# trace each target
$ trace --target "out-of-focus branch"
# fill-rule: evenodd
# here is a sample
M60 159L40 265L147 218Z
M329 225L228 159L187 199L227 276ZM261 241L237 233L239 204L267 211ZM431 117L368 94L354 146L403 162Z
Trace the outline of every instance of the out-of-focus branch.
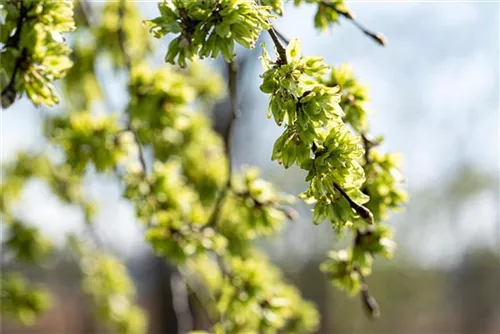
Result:
M0 94L2 107L6 108L11 105L14 101L16 97L16 93L15 88L16 77L20 68L22 64L25 60L27 56L26 48L23 48L20 55L18 56L14 65L14 68L8 83L2 90ZM8 39L4 47L5 48L12 47L16 49L20 48L20 41L23 24L26 19L27 9L21 1L20 6L20 11L15 33Z
M290 44L288 43L290 42L288 38L283 35L278 29L275 28L277 27L273 27L275 33L279 39L281 39L282 42L286 44Z
M380 309L377 302L373 296L369 292L365 277L356 266L355 270L360 277L361 283L361 300L365 311L371 319L377 319L380 315Z
M130 71L132 67L132 62L131 58L129 54L126 50L126 46L127 42L124 27L125 5L125 0L120 0L120 4L118 10L119 19L118 28L118 34L119 44L122 54L122 55L126 68Z
M238 65L236 59L232 62L227 64L228 70L228 88L230 95L230 105L231 109L226 132L224 136L224 143L228 167L228 178L224 187L220 190L214 205L214 207L207 223L210 226L214 226L217 222L219 220L220 214L224 200L231 188L232 169L231 146L231 138L234 122L239 115L238 108L238 92L237 83Z
M184 281L181 277L178 272L173 273L170 279L170 283L172 295L172 303L174 311L176 315L178 333L184 334L190 332L193 328L193 321L190 308L188 292Z

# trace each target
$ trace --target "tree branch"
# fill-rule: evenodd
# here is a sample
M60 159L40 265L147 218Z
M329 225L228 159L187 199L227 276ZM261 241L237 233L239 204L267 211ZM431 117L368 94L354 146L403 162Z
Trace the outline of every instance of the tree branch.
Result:
M366 221L370 224L374 224L374 219L372 213L367 208L362 205L360 205L353 201L347 193L336 183L334 183L334 186L348 202L352 209L356 211L360 216L360 217Z
M366 279L359 269L356 265L354 269L360 277L361 283L361 300L365 311L371 319L377 319L380 315L380 310L377 302L375 298L370 295L367 282L366 284Z
M11 105L14 101L16 96L15 85L15 79L23 61L26 59L27 53L24 47L20 55L17 57L11 77L8 84L3 88L0 94L2 107L6 108ZM19 48L21 33L26 16L27 10L23 3L24 2L20 2L20 11L15 33L8 39L4 47L4 49L11 47L17 49Z
M345 18L349 20L361 31L366 35L371 38L381 46L386 46L387 42L386 38L380 33L375 33L369 30L360 23L355 19L353 14L349 11L343 11L336 8L335 4L332 3L326 0L322 0L321 3L325 6L332 9Z
M177 327L178 333L184 334L190 332L193 328L193 320L190 309L188 292L185 283L181 277L178 271L173 273L170 279L170 283L172 295L172 303L173 309L176 315L177 323Z
M281 32L274 27L273 28L275 33L279 39L281 39L282 42L286 44L289 44L289 39L284 36Z
M124 27L125 5L125 0L121 0L120 3L118 11L119 19L118 30L118 34L119 44L122 54L123 58L126 68L130 71L132 67L132 61L130 56L126 50L126 46L127 42Z
M230 95L230 103L231 107L230 116L227 127L227 130L224 137L224 143L228 166L228 178L226 183L223 188L219 192L213 209L208 221L207 225L212 226L216 225L220 215L220 213L224 200L231 188L232 169L231 148L231 136L234 123L239 114L238 109L238 94L237 83L238 65L235 59L232 62L227 64L228 68L228 88Z
M269 34L277 50L279 57L279 63L282 64L287 64L286 50L281 43L273 27L271 27L268 31Z

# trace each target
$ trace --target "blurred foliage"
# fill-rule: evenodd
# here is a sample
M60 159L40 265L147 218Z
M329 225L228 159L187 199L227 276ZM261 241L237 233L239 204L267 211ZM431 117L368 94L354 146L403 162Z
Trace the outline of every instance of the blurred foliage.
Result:
M85 254L81 260L81 265L84 276L82 283L83 290L93 298L96 308L97 315L106 323L109 323L116 332L123 333L141 333L146 331L147 325L146 317L142 310L133 304L135 292L135 288L132 281L128 276L125 266L117 259L111 255L102 253L100 254Z
M2 274L1 282L0 307L2 314L12 317L26 325L32 325L41 313L50 307L51 303L50 297L47 291L43 289L35 287L29 283L21 276L17 274Z

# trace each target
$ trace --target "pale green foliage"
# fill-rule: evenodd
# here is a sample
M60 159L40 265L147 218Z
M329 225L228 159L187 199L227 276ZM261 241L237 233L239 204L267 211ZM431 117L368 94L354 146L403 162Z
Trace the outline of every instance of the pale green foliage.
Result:
M254 252L244 258L236 256L224 259L222 269L209 258L201 257L191 264L213 294L217 296L217 302L215 306L220 316L220 322L215 325L213 329L214 333L275 333L279 332L292 333L304 333L314 331L318 325L318 314L314 307L311 303L302 300L296 288L283 282L279 271L269 263L265 257L258 252Z
M42 235L38 229L34 227L28 227L18 220L14 220L7 225L7 231L2 231L6 240L4 244L7 249L5 250L5 254L11 254L16 260L26 262L37 262L49 255L52 249L52 245L49 239Z
M339 18L341 15L352 16L351 12L349 10L345 5L345 0L294 0L294 4L297 6L304 3L313 4L317 6L317 10L314 19L314 23L315 27L321 30L326 30L330 26L335 24L339 24Z
M275 13L281 16L282 14L283 16L283 7L282 9L283 3L287 0L260 0L260 3L265 6L270 6Z
M126 181L127 185L125 196L137 204L137 217L149 226L145 236L156 252L175 262L182 263L190 256L209 250L220 252L224 249L226 242L225 238L215 232L213 228L207 225L206 215L199 199L198 194L187 185L181 173L179 164L174 161L164 164L159 162L155 164L154 173L149 175L145 178L142 177L142 172L132 173Z
M265 51L262 58L266 70L263 75L262 91L271 95L269 109L277 124L285 123L285 130L275 143L272 158L279 161L286 169L295 163L309 172L306 181L310 181L310 188L301 196L311 203L315 203L314 214L314 223L320 223L327 217L333 225L339 228L351 223L356 216L335 186L340 186L358 204L364 203L369 199L359 191L364 181L364 172L359 161L364 152L358 139L345 129L342 120L344 114L339 105L340 99L338 87L328 87L321 82L320 78L326 74L329 68L320 57L301 57L300 41L293 39L286 49L287 59L273 62Z
M403 183L403 179L398 168L400 167L402 158L399 154L394 153L384 154L373 148L369 154L370 163L366 165L365 170L367 179L363 189L370 197L370 201L366 204L373 214L376 221L382 221L388 219L388 213L401 207L402 204L407 201L408 196L406 192L402 187Z
M358 293L363 285L363 277L370 275L374 256L390 257L394 247L389 229L378 224L387 217L388 211L398 208L406 199L406 194L400 187L401 180L396 169L398 165L394 155L382 155L371 148L379 143L368 142L365 136L368 129L366 106L368 98L365 88L359 84L347 65L330 70L319 58L301 56L300 43L293 38L286 50L286 58L273 62L265 50L262 58L265 69L261 90L271 95L269 110L278 125L285 124L285 130L275 143L272 158L281 162L286 169L294 163L309 172L306 178L310 183L309 189L300 195L306 202L315 204L313 211L313 223L318 224L327 218L337 230L350 229L355 233L354 247L343 250L330 252L329 259L322 266L322 270L328 274L334 284L352 294ZM373 314L377 314L372 298L364 291L363 300ZM352 134L347 128L348 123L358 136ZM367 225L363 220L378 225Z
M2 274L1 280L0 309L1 313L13 318L27 325L32 325L35 321L38 315L50 307L51 303L50 297L46 291L29 283L19 275L15 274Z
M362 287L362 276L366 277L371 274L373 260L375 256L380 256L384 258L391 258L395 248L395 244L392 238L392 234L387 226L378 225L375 227L371 227L363 231L358 231L355 240L355 244L354 248L344 249L337 251L330 251L327 260L321 264L321 270L326 273L335 285L341 289L348 291L352 295L357 294Z
M241 239L246 240L253 239L259 236L266 236L275 234L279 231L287 217L286 213L283 209L283 205L289 204L295 198L279 193L272 184L262 179L258 178L258 169L252 168L244 171L243 175L234 175L232 182L232 187L233 191L228 196L222 210L222 214L219 226L222 234L226 235L228 239L235 240Z
M269 20L273 18L271 14L271 7L259 5L254 0L164 0L159 6L161 16L146 22L151 31L156 38L161 38L168 34L179 34L170 44L165 60L170 63L185 67L188 61L206 57L216 58L219 52L227 62L233 61L235 42L249 49L253 48L261 32L270 28Z
M97 315L117 333L132 334L145 333L147 328L147 324L145 315L142 310L133 304L135 293L135 288L130 278L124 265L116 258L108 254L86 254L81 261L82 270L84 277L82 284L85 292L91 296L96 307Z
M127 142L126 137L118 133L119 126L116 117L104 115L94 116L87 112L73 112L69 116L65 116L51 119L48 125L49 136L53 142L61 147L64 151L67 164L72 167L75 171L80 172L84 170L91 161L94 165L98 172L113 170L124 155L127 147Z
M15 1L9 0L1 4L1 10L6 14L5 21L1 30L0 41L4 46L0 54L0 62L1 66L0 79L2 107L7 108L12 104L17 96L25 92L35 105L45 104L51 106L60 102L52 82L63 77L72 65L69 55L71 51L65 42L62 33L71 31L75 28L73 20L73 2L48 0L34 1Z
M216 192L220 188L227 178L227 165L222 141L211 129L208 119L202 113L196 113L192 110L197 103L216 100L223 96L222 78L208 70L198 66L183 72L177 71L167 66L155 71L145 65L138 65L131 76L130 91L132 97L127 109L130 116L131 126L136 129L140 142L151 145L155 152L157 160L166 161L173 157L180 161L187 178L196 188L199 192L200 198L204 204L214 199ZM199 78L203 75L203 81L212 83L209 89Z
M70 106L78 110L88 110L92 107L92 103L103 98L103 94L98 80L94 72L96 47L94 42L88 41L83 45L75 45L72 55L72 59L79 66L73 66L68 72L63 83L64 93Z
M367 88L359 84L357 80L353 75L351 66L346 64L331 69L331 73L323 80L324 84L330 87L341 86L341 99L339 103L345 113L344 118L344 122L352 126L355 131L359 133L366 132L368 129L367 109L368 95Z
M147 28L141 24L140 14L136 1L125 1L123 14L120 14L121 1L107 1L101 13L100 24L95 30L95 38L98 51L103 51L109 55L115 68L122 68L126 65L120 45L122 37L126 42L127 54L133 63L141 62L144 58L151 50L151 43ZM123 31L120 32L120 26ZM124 35L120 37L120 33Z

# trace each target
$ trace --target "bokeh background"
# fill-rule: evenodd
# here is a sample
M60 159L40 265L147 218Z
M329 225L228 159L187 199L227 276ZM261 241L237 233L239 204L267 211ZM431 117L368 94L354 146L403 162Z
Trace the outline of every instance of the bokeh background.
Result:
M367 319L357 298L350 298L335 289L318 270L327 250L339 242L328 224L312 226L310 207L297 201L300 220L288 223L280 237L259 242L290 280L298 285L305 296L316 303L322 316L320 333L500 333L499 96L500 4L486 1L454 2L433 1L383 2L348 1L350 7L365 26L384 33L390 43L383 49L346 21L323 34L315 31L312 21L314 6L303 6L298 9L287 3L284 16L275 25L285 36L302 38L304 54L324 56L329 64L350 63L361 82L371 87L371 133L385 135L383 150L403 153L405 160L403 171L411 198L404 212L394 215L389 222L395 228L398 250L394 260L377 262L373 274L368 283L382 310L381 318L376 323ZM120 195L118 184L111 178L89 174L85 183L88 194L102 203L97 219L98 233L115 252L127 262L139 288L139 302L151 312L150 333L175 333L168 280L170 268L151 254L134 219L133 208ZM259 92L259 75L263 71L257 58L260 52L258 47L255 51L239 50L244 63L239 83L241 116L235 121L232 143L233 166L255 165L261 168L263 177L276 183L282 191L297 194L305 190L304 173L295 167L287 170L270 161L272 146L281 129L266 117L268 97ZM37 326L27 329L4 322L1 327L7 333L102 333L103 329L94 322L90 308L80 292L76 265L63 255L43 269L26 268L33 279L48 283L54 294L54 305ZM83 215L77 208L62 204L42 182L31 181L24 190L18 213L50 235L62 246L68 232L83 232ZM1 161L8 162L19 151L35 151L45 149L41 127L43 112L34 108L29 101L23 100L1 114ZM100 78L106 83L108 97L117 110L127 102L122 89L125 78L116 78L108 62L104 60L98 64ZM221 103L214 110L215 127L224 122L229 104ZM139 6L145 18L155 17L157 3L142 1ZM160 42L160 49L154 60L161 65L166 42ZM103 4L90 1L96 8Z

